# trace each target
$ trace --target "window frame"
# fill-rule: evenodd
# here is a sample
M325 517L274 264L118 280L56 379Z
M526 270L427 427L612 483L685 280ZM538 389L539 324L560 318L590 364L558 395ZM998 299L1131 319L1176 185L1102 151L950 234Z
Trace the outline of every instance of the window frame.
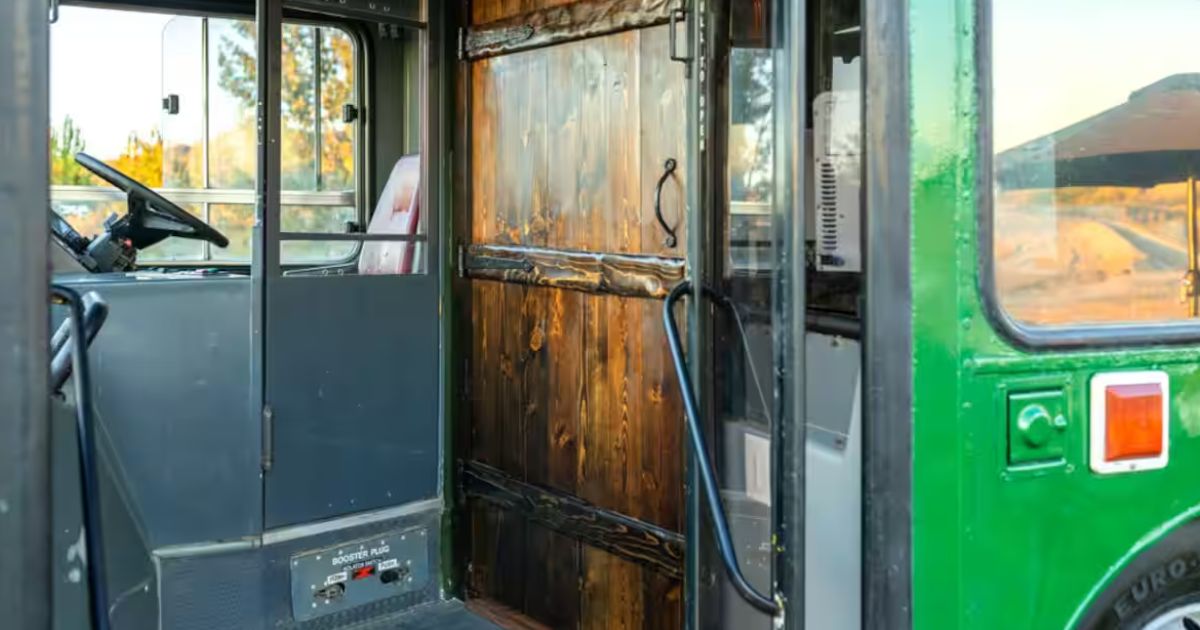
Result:
M992 11L995 0L976 0L975 30L976 38L975 54L977 125L975 137L976 165L976 223L977 287L983 312L994 330L1003 338L1020 349L1034 351L1182 345L1200 341L1200 318L1173 320L1087 324L1038 325L1025 323L1012 316L1002 305L996 278L997 267L994 252L995 233L994 226L995 212L993 134L993 54Z
M373 162L368 140L365 114L369 97L367 77L370 49L359 25L354 22L337 20L330 16L315 17L306 15L285 17L284 24L336 30L345 34L352 42L354 82L352 95L359 114L354 123L353 143L354 168L351 179L355 188L349 194L349 204L320 204L333 208L351 206L358 224L364 227L369 219L371 194L366 190ZM151 187L172 202L202 205L205 209L212 204L256 205L256 188L234 189L209 186L208 161L210 153L210 139L208 133L210 92L207 83L201 88L205 99L203 119L204 181L201 187L185 188ZM213 259L211 243L202 242L204 258L189 260L168 260L146 259L143 266L172 269L218 268L229 270L249 269L253 256L240 260ZM57 199L55 193L67 193L68 201L89 202L123 201L126 196L111 186L83 186L50 183L49 196L52 203ZM200 19L204 20L201 49L205 66L209 50L208 19L254 21L254 15L184 11L164 11L138 7L103 7L110 10L157 14ZM333 201L334 196L347 196L347 191L307 190L281 190L281 208L292 205L310 205L313 200ZM344 257L325 260L288 262L281 265L284 269L323 267L333 268L353 264L361 254L362 242L356 242L353 250ZM320 160L318 144L318 165Z

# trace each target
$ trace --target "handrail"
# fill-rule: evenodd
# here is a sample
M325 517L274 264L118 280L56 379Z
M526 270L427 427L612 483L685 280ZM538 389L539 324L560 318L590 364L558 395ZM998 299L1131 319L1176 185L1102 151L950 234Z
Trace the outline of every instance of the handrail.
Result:
M86 565L90 594L90 614L92 630L109 630L108 599L105 576L104 552L100 513L99 484L96 464L92 409L90 372L88 364L84 301L76 290L56 284L51 286L51 294L55 300L67 306L70 335L67 341L71 346L74 380L74 391L76 407L76 430L78 435L84 538L86 549ZM93 303L103 304L98 297Z
M686 422L692 448L695 453L706 502L711 518L719 551L729 580L742 598L755 608L773 617L782 614L781 602L758 591L747 580L740 567L729 529L728 520L720 494L705 438L699 420L699 414L673 311L674 306L683 295L690 295L694 292L690 281L684 280L674 287L665 300L663 310L663 321L684 405ZM701 290L728 308L732 308L733 304L707 287Z
M59 392L71 374L73 365L73 348L68 348L68 343L71 339L72 322L69 316L61 324L51 338L50 392ZM86 340L89 346L107 318L108 310L107 304L93 291L83 295L84 313L84 327L86 335Z

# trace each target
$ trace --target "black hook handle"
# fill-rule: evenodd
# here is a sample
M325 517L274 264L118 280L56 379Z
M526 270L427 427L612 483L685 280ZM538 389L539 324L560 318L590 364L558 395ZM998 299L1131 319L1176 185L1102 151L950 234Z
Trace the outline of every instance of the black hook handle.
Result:
M660 225L667 235L664 241L665 247L674 248L677 244L676 230L667 223L662 213L661 202L662 189L665 182L674 172L677 166L677 161L673 158L667 158L664 164L664 170L658 181L655 189L654 208L656 218Z

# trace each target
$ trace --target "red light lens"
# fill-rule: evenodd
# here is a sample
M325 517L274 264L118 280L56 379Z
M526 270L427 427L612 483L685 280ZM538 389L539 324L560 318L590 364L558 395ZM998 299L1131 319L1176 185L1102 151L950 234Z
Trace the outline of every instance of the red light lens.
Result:
M1105 388L1105 416L1106 420L1105 459L1109 461L1154 457L1161 454L1163 433L1163 395L1160 385L1156 383L1110 385Z

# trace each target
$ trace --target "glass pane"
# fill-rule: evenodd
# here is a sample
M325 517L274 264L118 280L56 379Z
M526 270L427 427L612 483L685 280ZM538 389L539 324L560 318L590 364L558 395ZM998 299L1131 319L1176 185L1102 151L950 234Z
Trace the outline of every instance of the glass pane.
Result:
M321 175L320 189L325 190L355 190L355 170L354 123L343 122L343 107L348 104L356 106L355 91L355 65L353 40L343 31L331 28L321 28L320 32L321 42L320 60L321 66Z
M281 244L281 258L284 264L317 265L327 265L332 263L347 262L351 260L360 246L357 242L333 241L288 241Z
M209 222L229 238L230 244L225 248L211 247L211 254L214 261L248 263L250 259L255 210L253 204L211 204L209 214ZM286 232L345 233L347 223L356 220L357 212L353 206L321 206L283 205L281 211L281 229ZM296 242L286 241L281 244L281 259L284 264L337 262L348 258L354 254L358 247L358 242L330 241L314 241Z
M253 22L248 21L210 18L209 23L209 86L209 127L208 131L210 186L214 188L253 190L255 184L257 157L256 101L257 97L256 70L256 40Z
M282 230L288 232L331 233L346 233L348 224L357 220L357 210L352 206L319 206L285 205L282 209ZM286 241L281 244L281 261L285 264L325 263L343 261L353 257L360 247L359 242L347 241Z
M1189 188L1200 170L1200 64L1194 56L1192 26L1200 17L1200 4L1181 0L1150 0L1134 4L1112 0L1072 0L1047 4L1030 0L993 2L994 251L997 288L1002 305L1017 319L1034 324L1092 323L1181 319L1196 316L1194 235L1188 233L1189 219L1197 210Z
M51 185L101 185L100 181L74 162L74 153L85 151L125 172L148 186L159 187L163 181L161 132L160 128L162 59L159 54L164 28L172 19L171 15L73 7L62 7L59 20L51 29L50 118ZM124 80L105 69L120 68Z
M179 16L171 19L163 29L161 38L162 56L161 97L178 106L177 111L163 107L160 113L163 132L163 186L171 188L196 188L204 186L204 139L203 18Z
M210 19L210 115L211 185L216 188L253 188L256 162L256 70L255 66L256 38L253 21ZM283 190L309 191L318 189L317 138L318 103L317 94L317 33L331 30L305 25L288 24L283 27L283 50L281 107L282 115L281 178ZM336 76L333 87L338 87Z
M209 208L209 223L229 239L229 245L225 248L211 247L212 260L220 262L234 262L249 263L251 256L251 247L255 210L253 204L212 204Z
M772 147L773 121L772 114L772 50L766 49L734 48L731 52L729 154L728 160L730 209L729 226L729 264L731 269L769 269L772 265L771 237L772 167L773 156Z
M318 174L316 155L317 125L317 55L316 28L310 26L283 25L282 90L281 98L282 116L281 180L283 190L316 190Z

